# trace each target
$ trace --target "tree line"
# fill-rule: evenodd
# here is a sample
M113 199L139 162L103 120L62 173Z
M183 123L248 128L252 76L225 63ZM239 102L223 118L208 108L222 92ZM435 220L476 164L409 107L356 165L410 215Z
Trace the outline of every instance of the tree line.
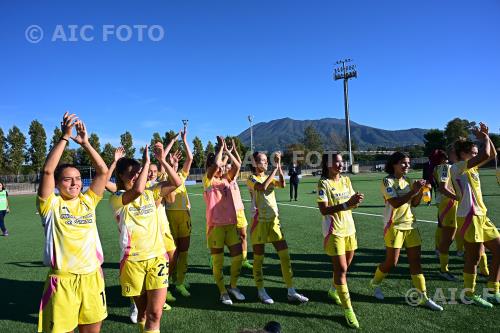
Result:
M27 137L15 124L6 134L0 127L0 175L12 174L16 175L38 173L42 167L48 152L62 137L62 133L59 127L54 128L48 147L47 146L47 134L42 124L37 120L33 120L30 124ZM193 168L203 168L207 154L215 152L215 145L210 141L204 146L200 138L196 136L192 141L193 163ZM61 163L68 163L80 166L91 166L89 157L82 148L74 149L68 145L65 150L61 159ZM99 137L96 133L90 133L89 142L109 166L114 158L114 152L117 147L108 142L102 147ZM134 158L136 151L131 133L127 131L120 135L120 145L124 147L127 157ZM157 132L153 133L151 140L151 147L157 142L162 142L166 145L177 133L171 130L162 135ZM233 138L241 156L245 156L248 148L242 144L238 137L227 136L228 144ZM181 150L185 159L182 141L177 140L172 148L172 152Z

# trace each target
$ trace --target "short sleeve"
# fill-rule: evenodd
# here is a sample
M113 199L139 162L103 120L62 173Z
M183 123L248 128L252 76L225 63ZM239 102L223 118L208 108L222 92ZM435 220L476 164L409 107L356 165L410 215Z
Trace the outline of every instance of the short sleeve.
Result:
M189 172L186 172L182 169L180 173L179 172L179 176L183 178L183 181L185 181L189 175Z
M464 173L467 169L467 161L460 161L454 164L453 163L454 172L458 175L460 175Z
M320 180L318 183L318 190L317 188L318 193L317 202L328 202L327 187L324 181Z
M122 195L126 192L122 191L119 191L112 194L109 200L111 207L114 213L120 209L123 208Z
M96 208L98 203L102 200L103 197L98 195L89 188L84 194L85 199L89 201L92 205L94 210Z
M385 200L386 200L398 197L396 191L394 187L394 181L388 178L384 178L381 185L381 190Z
M206 175L205 173L202 180L204 189L205 190L211 186L211 179L208 179L207 173Z
M257 177L255 175L251 175L247 181L247 185L249 189L253 191L255 186L255 185L258 181Z
M56 197L54 193L51 193L47 199L45 199L45 200L38 196L36 205L38 209L39 214L43 217L47 217L50 210L52 206L52 202Z
M147 190L152 191L153 197L155 201L161 198L161 193L162 185L159 184L161 183L158 183L156 184Z

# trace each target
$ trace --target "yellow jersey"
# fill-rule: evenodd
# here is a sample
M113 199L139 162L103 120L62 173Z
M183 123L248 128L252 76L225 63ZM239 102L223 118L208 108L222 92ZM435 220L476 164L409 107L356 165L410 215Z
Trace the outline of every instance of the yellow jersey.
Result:
M468 215L474 215L483 216L487 214L487 209L483 201L479 175L477 167L471 168L467 168L467 161L459 161L461 162L454 163L450 169L451 176L456 193L458 202L457 215L459 217L465 217Z
M175 199L173 203L166 202L166 210L175 210L190 211L190 203L185 182L190 173L184 173L184 170L180 170L182 171L177 173L182 183L173 193L175 194Z
M269 175L257 176L259 175L251 175L247 181L247 185L250 191L253 193L252 198L252 216L257 216L259 221L269 222L273 222L275 218L279 216L278 208L275 196L275 188L279 186L280 182L276 179L273 180L265 191L255 191L255 184L258 183L264 184Z
M103 252L96 225L96 218L95 209L102 197L96 194L89 188L85 193L80 193L78 197L73 200L64 200L61 196L51 193L47 199L37 198L37 207L45 229L44 264L54 269L75 274L88 274L99 268L103 261Z
M165 201L164 197L156 200L156 205L158 217L158 221L160 226L160 230L162 234L172 235L171 234L171 232L169 223L168 218L166 212ZM160 182L158 180L162 179L164 179L160 181L166 181L167 177L162 175L157 178L157 180L152 181L147 181L146 186L146 188L151 188L149 189L154 190L152 187L153 187Z
M330 206L342 204L348 201L351 196L355 194L349 177L344 176L340 176L340 180L336 181L325 178L319 179L317 193L318 193L317 202L323 202ZM323 223L322 228L324 238L325 237L330 234L342 237L353 235L355 232L355 227L352 215L352 211L350 210L343 210L330 215L325 215L323 218Z
M409 230L413 229L413 224L415 220L410 201L395 209L388 201L389 199L403 196L411 191L411 180L405 176L399 179L395 178L392 174L383 179L381 186L381 191L383 195L385 203L384 216L385 230L389 229L391 226L399 230Z
M157 257L165 254L165 250L162 237L162 232L158 218L158 210L156 206L156 200L160 199L161 186L155 185L147 189L138 197L127 205L123 205L122 196L125 191L119 191L113 194L110 198L110 203L115 217L117 221L120 234L121 260L140 261Z

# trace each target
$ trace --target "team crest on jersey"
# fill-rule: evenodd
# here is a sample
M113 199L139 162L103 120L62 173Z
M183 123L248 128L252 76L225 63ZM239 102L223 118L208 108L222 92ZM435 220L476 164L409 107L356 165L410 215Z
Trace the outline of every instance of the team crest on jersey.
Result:
M387 187L389 188L386 188L387 193L391 194L392 192L393 194L393 188L391 187Z
M318 192L319 196L324 196L325 194L324 190L319 190L319 194Z

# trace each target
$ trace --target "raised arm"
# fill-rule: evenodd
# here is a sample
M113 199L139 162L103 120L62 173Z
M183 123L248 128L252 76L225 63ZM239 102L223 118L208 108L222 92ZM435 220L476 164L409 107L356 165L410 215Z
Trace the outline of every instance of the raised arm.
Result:
M218 143L218 150L216 153L215 160L214 164L209 167L206 171L207 173L207 177L210 181L213 177L218 168L222 166L222 154L224 147L224 139L218 135L217 139Z
M116 167L117 161L121 158L125 156L125 151L124 147L119 147L115 149L113 162L111 164L108 169L106 189L114 194L117 190L116 184L110 181L112 177L114 171Z
M231 141L232 145L232 147L234 154L234 155L240 164L240 165L242 164L242 160L240 155L239 154L237 147L235 143L234 138Z
M86 127L83 121L77 121L75 126L77 134L72 139L82 147L90 156L91 162L95 169L96 173L90 185L90 189L99 196L102 196L104 192L108 178L107 177L108 169L105 163L102 158L92 146L89 142Z
M178 139L179 135L179 133L176 133L176 134L163 149L163 153L162 158L166 160L166 158L168 155L173 146ZM160 165L160 172L163 173L165 172L164 166ZM156 143L155 146L156 148Z
M193 155L190 148L189 143L187 140L187 127L184 127L183 131L181 133L182 138L184 147L185 149L186 159L184 162L183 166L183 170L185 174L189 174L193 159Z
M182 185L182 181L171 165L167 163L165 158L163 158L164 155L162 143L158 142L153 149L155 156L159 161L163 168L165 169L168 176L168 180L159 183L159 186L161 186L161 196L166 197L178 187Z
M479 166L490 160L492 155L491 148L491 141L488 135L488 127L484 124L480 122L480 128L474 128L473 133L476 137L476 138L484 143L482 147L479 147L479 151L478 154L467 161L467 168L469 169L474 167Z
M150 163L149 151L148 150L148 146L147 143L144 149L142 163L142 168L139 175L134 184L132 188L126 191L122 196L122 205L126 205L133 201L137 198L144 192L146 185L147 181L147 177Z
M231 161L232 163L232 167L229 171L227 175L228 180L231 181L237 178L239 172L241 168L241 165L240 161L231 153L235 150L235 148L234 144L231 149L230 151L230 148L229 150L224 140L223 144L225 152Z
M281 160L281 152L277 152L275 155L275 161L278 167L279 181L279 187L281 188L285 188L286 186L286 184L283 171L282 169Z
M67 143L69 143L69 139L71 136L72 130L76 123L77 119L76 115L66 112L61 123L61 129L63 134L59 141L53 147L46 159L42 171L42 175L40 185L38 189L38 196L43 199L47 199L54 191L55 185L54 173L63 153Z

